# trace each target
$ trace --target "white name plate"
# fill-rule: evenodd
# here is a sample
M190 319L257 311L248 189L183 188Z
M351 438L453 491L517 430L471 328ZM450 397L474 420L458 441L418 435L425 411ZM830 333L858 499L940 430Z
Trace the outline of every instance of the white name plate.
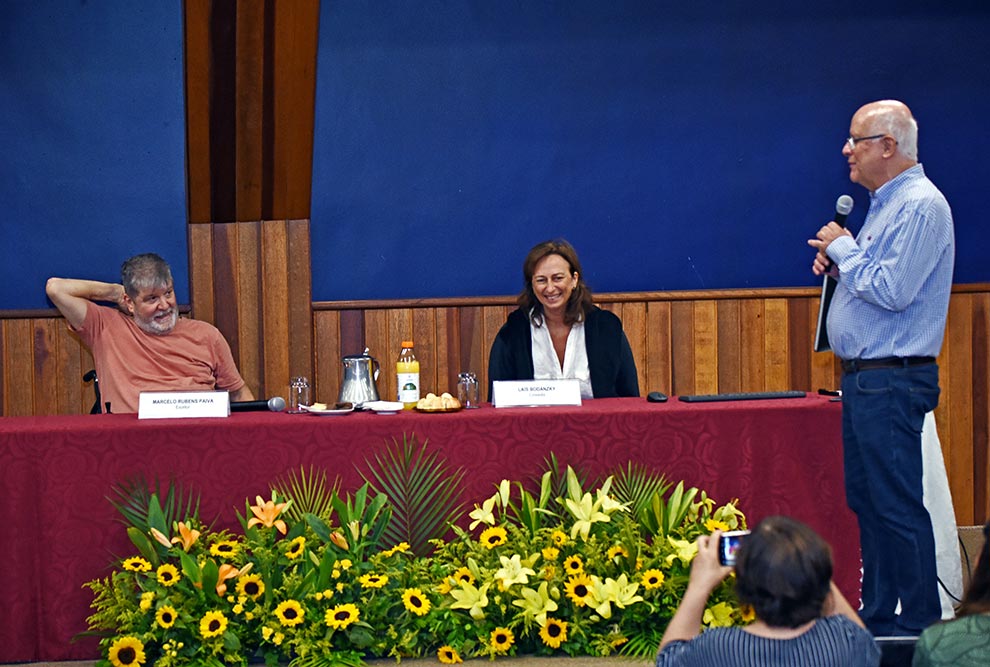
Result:
M495 381L493 381L493 403L496 408L511 407L538 406L581 405L580 382L575 379L556 380Z
M140 392L139 397L139 408L138 419L179 418L227 417L230 413L229 393L225 391L198 391L196 392Z

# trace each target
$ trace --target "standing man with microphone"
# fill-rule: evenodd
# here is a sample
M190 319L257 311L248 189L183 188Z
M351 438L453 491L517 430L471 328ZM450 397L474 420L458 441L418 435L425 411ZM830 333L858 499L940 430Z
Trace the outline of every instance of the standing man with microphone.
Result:
M905 103L887 99L865 105L854 114L842 153L848 160L851 180L869 190L870 206L864 225L856 237L834 221L824 225L808 243L818 251L811 268L816 275L830 274L838 281L827 319L828 341L842 365L844 471L848 504L858 517L864 574L860 615L875 636L916 635L941 617L936 568L935 546L931 519L923 503L921 434L925 415L937 406L939 395L937 358L943 340L955 261L952 213L944 196L927 177L917 158L917 124Z

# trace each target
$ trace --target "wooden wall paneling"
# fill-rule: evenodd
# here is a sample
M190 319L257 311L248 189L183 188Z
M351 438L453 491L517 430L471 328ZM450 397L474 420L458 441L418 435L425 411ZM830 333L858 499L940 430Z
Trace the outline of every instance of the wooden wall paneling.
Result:
M33 357L33 340L31 319L12 319L4 322L4 377L6 389L4 393L4 414L8 416L23 416L37 414L43 414L34 410L34 400L35 387L38 383L34 376Z
M234 353L236 358L239 354L238 304L236 296L238 284L237 272L239 267L238 224L211 224L212 234L212 267L211 282L214 319L211 322L223 332ZM197 315L197 320L203 318Z
M310 218L314 113L315 109L315 78L319 16L319 0L295 0L291 2L269 3L274 5L273 83L272 90L277 92L272 100L274 140L272 159L272 209L277 216L297 219Z
M340 346L339 351L341 357L349 355L361 354L368 345L366 339L366 326L365 311L357 309L340 310L340 321L339 325L340 337Z
M972 407L973 403L972 388L972 311L970 295L960 294L950 301L948 321L941 359L944 363L944 367L953 369L951 373L940 372L940 382L942 393L936 413L936 423L943 445L943 451L951 488L956 489L953 499L957 518L965 525L972 525L975 512L973 492L974 488Z
M395 400L397 395L396 390L395 362L400 349L392 350L389 338L389 328L390 310L384 309L370 309L363 311L364 323L364 339L360 350L355 350L344 354L361 354L366 346L369 350L369 354L380 362L381 373L377 383L378 392L382 400Z
M188 224L187 233L189 252L189 289L193 318L216 324L216 316L214 294L213 228L212 224Z
M233 268L228 278L231 282L216 284L215 298L218 302L227 301L233 305L233 334L230 340L242 376L257 399L268 398L272 395L285 395L286 389L275 386L263 390L263 339L265 322L262 304L263 282L265 276L262 271L261 245L262 222L239 222L235 223L222 223L215 226L229 231L232 243L231 247Z
M764 347L765 389L774 391L790 389L790 375L788 345L789 340L788 327L787 299L765 299L764 304Z
M764 299L754 298L741 300L741 340L742 368L742 391L762 391L766 389L765 348Z
M398 390L395 364L403 342L414 337L412 311L408 308L397 308L387 310L387 320L386 337L379 356L386 382L388 400L395 400ZM432 387L432 381L427 373L433 370L428 368L425 357L425 352L428 342L424 340L417 341L413 339L414 347L417 358L420 362L420 377L421 389L429 383Z
M8 388L14 385L8 377L7 372L8 366L5 361L8 346L6 341L7 331L6 321L0 318L0 417L8 414L6 401L9 394ZM31 381L34 381L32 377Z
M719 391L718 383L717 316L717 306L715 300L695 301L693 322L694 330L694 393L703 394L713 394Z
M671 323L672 381L672 393L683 395L696 393L695 386L694 302L686 301L676 301L671 303L670 319Z
M515 306L484 306L482 310L484 339L485 343L481 346L483 354L480 368L478 370L478 377L483 400L489 400L489 390L490 380L488 374L488 367L491 349L491 344L504 324L510 312L515 309Z
M335 402L339 396L341 373L341 350L340 317L341 311L319 311L314 314L313 336L315 341L314 348L315 367L312 379L313 383L313 397L315 401L327 403Z
M787 369L789 376L785 389L814 390L811 386L811 359L813 343L807 336L809 321L812 316L810 309L811 300L806 297L786 299L786 304L788 335L787 343L788 357Z
M186 135L187 145L186 159L187 167L187 195L189 220L195 222L207 222L211 220L211 172L209 131L210 103L210 81L212 74L210 63L210 26L211 0L184 0L184 28Z
M646 332L648 327L647 308L645 302L626 302L621 305L620 315L624 330L629 341L638 374L639 393L642 397L651 390L646 374L647 362L647 354Z
M49 414L76 414L89 412L93 404L95 397L93 383L83 383L82 378L83 374L94 368L89 351L69 329L64 320L60 318L52 318L55 335L55 352L58 371L56 384L53 389L58 395L57 411Z
M831 390L839 390L841 383L841 375L836 373L836 362L833 352L812 352L810 354L810 364L811 370L809 390L816 391L819 387ZM809 301L809 309L813 316L808 320L805 332L808 348L813 350L817 324L818 310L821 300L817 297Z
M207 220L214 222L229 222L237 220L236 203L237 123L238 91L236 87L237 61L238 57L236 36L237 12L238 1L234 0L203 0L210 2L209 24L208 65L210 74L208 96L209 103L208 134L210 165L208 186L211 190L210 201L211 206ZM190 146L190 151L199 150L199 146Z
M420 308L419 310L431 313L435 346L435 356L437 385L456 396L457 374L461 366L459 359L461 345L456 345L451 349L450 339L457 337L450 333L456 330L458 319L456 313L451 322L451 309L445 308Z
M288 292L287 258L288 248L285 220L261 222L261 243L260 264L262 317L260 321L260 331L262 355L262 375L261 390L263 394L287 392L289 379L289 348L291 341L288 318L287 296Z
M271 56L266 51L266 5L271 4L262 1L236 2L236 16L235 41L236 62L234 76L236 91L234 133L234 172L235 204L234 219L239 221L276 218L281 216L262 210L263 162L263 152L265 145L263 135L265 98L274 95L274 91L265 88L265 63Z
M741 327L741 301L736 299L721 299L716 302L717 312L717 357L718 361L717 372L718 388L720 392L742 392L742 350Z
M290 376L301 375L308 377L312 374L313 362L313 345L311 269L310 225L308 220L288 220L288 285L289 329L290 335L289 356Z
M975 520L980 523L990 517L990 358L990 294L975 294L972 299L973 315L972 342L973 358L972 365L973 395L973 447Z
M414 308L410 310L411 331L415 354L420 364L421 397L431 391L438 394L451 389L445 377L447 367L443 349L445 338L439 339L437 335L435 308ZM401 340L393 348L392 354L394 362L401 348Z
M26 386L33 386L33 414L57 414L59 410L59 398L57 388L59 384L59 360L57 338L54 321L49 318L30 319L33 343L33 373L25 377L35 379L32 384L25 383Z
M669 395L673 395L673 371L671 337L671 302L648 302L647 307L646 352L647 360L644 366L644 374L648 391L658 390Z

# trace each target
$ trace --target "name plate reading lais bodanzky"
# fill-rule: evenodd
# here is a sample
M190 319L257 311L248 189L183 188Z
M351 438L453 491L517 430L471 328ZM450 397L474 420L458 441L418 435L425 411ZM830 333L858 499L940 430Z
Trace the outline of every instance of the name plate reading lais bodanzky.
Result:
M576 379L553 380L493 381L493 403L496 408L511 407L525 407L540 406L581 405L580 384Z
M193 392L140 392L139 397L139 406L138 419L228 417L230 413L229 393L225 391L195 391Z

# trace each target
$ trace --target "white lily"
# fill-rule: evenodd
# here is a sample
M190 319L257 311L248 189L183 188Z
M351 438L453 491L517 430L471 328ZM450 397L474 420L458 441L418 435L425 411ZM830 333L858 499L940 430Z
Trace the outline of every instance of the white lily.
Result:
M558 607L557 603L551 598L548 588L548 582L543 581L537 590L523 587L520 591L523 597L513 601L513 605L522 608L525 618L534 620L539 625L545 625L547 614L556 611Z
M535 576L535 572L532 568L524 566L519 554L514 554L511 558L504 556L500 556L500 562L502 567L493 574L494 579L499 580L503 591L515 584L527 584L530 575Z

